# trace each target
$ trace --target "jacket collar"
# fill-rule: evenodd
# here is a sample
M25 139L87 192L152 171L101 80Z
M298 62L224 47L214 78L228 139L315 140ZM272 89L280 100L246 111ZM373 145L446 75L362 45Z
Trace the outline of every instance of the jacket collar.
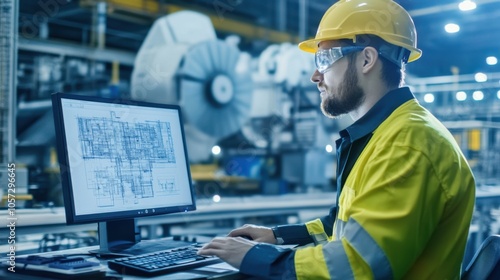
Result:
M339 133L342 138L349 136L351 143L373 132L384 120L388 118L393 111L406 102L414 98L414 97L408 87L403 87L390 91L381 98L367 113L354 123L345 129L339 132Z

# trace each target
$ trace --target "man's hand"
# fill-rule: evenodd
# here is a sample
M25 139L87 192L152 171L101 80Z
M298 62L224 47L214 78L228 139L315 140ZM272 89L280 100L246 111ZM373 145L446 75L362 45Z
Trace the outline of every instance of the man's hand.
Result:
M243 259L246 254L257 242L251 241L247 239L240 237L219 237L212 240L212 241L204 246L199 250L198 254L203 255L214 255L220 258L232 266L238 269L240 268Z
M271 228L260 226L246 224L239 228L233 230L227 235L231 237L245 236L249 237L252 241L274 244L276 244L276 240L273 233Z

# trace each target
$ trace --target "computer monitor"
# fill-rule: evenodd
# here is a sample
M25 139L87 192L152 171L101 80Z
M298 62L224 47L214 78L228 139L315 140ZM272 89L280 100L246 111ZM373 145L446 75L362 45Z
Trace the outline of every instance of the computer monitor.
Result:
M194 191L192 185L180 107L176 105L157 104L137 101L58 93L53 93L52 100L58 156L67 224L98 223L100 249L98 253L118 253L138 244L140 237L136 223L137 218L171 213L192 211L196 209Z

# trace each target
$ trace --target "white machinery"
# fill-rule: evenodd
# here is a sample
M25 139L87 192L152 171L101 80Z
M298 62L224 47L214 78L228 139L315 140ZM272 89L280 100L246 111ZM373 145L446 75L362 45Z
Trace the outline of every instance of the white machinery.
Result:
M184 113L186 138L191 162L197 162L207 160L210 156L211 147L219 140L238 131L250 115L253 86L250 70L244 65L245 57L234 44L217 39L212 23L207 16L191 11L181 11L158 19L151 28L137 55L131 81L131 94L133 99L160 103L179 104L182 108Z
M304 81L307 81L314 70L313 57L312 55L299 50L297 46L290 43L283 43L279 45L271 45L264 50L259 57L258 64L258 75L262 77L267 77L273 80L277 84L283 84L288 89L296 86L300 86Z
M290 131L283 131L284 127L290 124L301 125L297 121L301 113L299 112L300 98L306 98L309 103L313 104L316 110L319 103L319 95L315 86L309 80L314 70L313 55L299 51L297 46L290 43L269 45L260 55L257 60L257 68L252 77L255 84L253 98L255 103L260 106L252 106L251 116L253 121L243 127L242 132L247 139L258 147L266 147L270 145L274 151L285 142L298 141L297 134ZM321 123L316 121L312 131L305 131L311 138L316 139L316 127Z

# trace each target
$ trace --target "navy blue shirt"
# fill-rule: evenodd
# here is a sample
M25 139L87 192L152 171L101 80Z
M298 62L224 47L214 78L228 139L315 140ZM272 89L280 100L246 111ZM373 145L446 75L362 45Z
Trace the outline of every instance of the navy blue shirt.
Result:
M353 124L345 129L339 132L340 138L336 140L337 154L337 201L343 186L355 162L370 139L373 132L393 111L406 102L414 98L409 88L403 87L389 92L385 95L362 117ZM274 245L261 243L255 246L245 255L240 268L241 273L268 279L292 279L296 278L294 262L294 251L291 249L284 249ZM284 240L286 244L304 244L313 242L304 224L297 225L284 225L278 227L279 234ZM329 236L333 231L333 226L336 216L336 207L334 206L330 211L329 215L321 218L325 231Z

